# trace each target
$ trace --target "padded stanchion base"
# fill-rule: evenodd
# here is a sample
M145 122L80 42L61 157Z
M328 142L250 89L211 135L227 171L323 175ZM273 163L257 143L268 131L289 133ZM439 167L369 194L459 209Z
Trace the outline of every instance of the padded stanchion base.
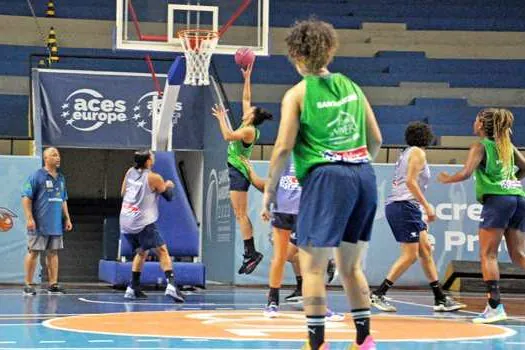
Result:
M98 274L99 280L109 283L114 286L120 286L128 284L131 278L131 274L132 262L126 262L124 263L116 261L100 260ZM177 262L173 264L174 268L175 280L178 285L188 285L192 286L205 287L206 275L206 271L205 266L201 263L189 263ZM158 262L146 262L141 275L141 283L144 285L157 285L161 280L164 285L165 276Z

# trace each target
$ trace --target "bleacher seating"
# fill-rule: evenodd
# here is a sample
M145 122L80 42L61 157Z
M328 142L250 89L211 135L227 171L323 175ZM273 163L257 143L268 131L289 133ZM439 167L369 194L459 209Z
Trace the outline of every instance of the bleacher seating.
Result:
M525 144L520 122L525 115L525 50L519 51L525 37L525 7L522 0L496 0L488 2L483 0L328 0L320 2L316 0L272 0L270 6L272 27L288 27L297 19L306 18L314 13L318 18L329 20L338 28L357 29L342 32L340 53L331 65L332 70L345 73L362 86L365 91L373 91L371 102L381 124L386 143L402 143L401 127L409 120L424 119L431 123L438 135L466 136L471 134L471 123L478 110L486 106L499 104L510 108L516 114L515 142ZM260 143L272 144L277 132L280 98L279 93L301 79L284 54L281 41L284 31L272 32L272 56L258 58L253 78L255 102L273 112L277 120L264 125ZM102 0L75 0L57 9L58 18L73 18L84 25L83 32L91 25L100 39L106 37L97 24L115 20L115 3ZM28 133L28 97L11 92L8 85L0 88L0 101L4 107L0 112L1 134L23 136ZM0 75L27 78L30 53L45 53L44 47L23 45L14 38L11 44L7 38L1 41ZM56 68L148 72L141 58L136 61L91 60L71 60L66 58L61 60ZM238 92L243 78L229 56L215 55L213 61L227 90ZM142 53L116 52L101 44L95 49L68 39L68 45L60 47L60 55L82 55L143 57ZM0 15L31 16L26 4L18 1L0 0ZM138 0L134 3L141 21L157 21L162 10L147 2ZM174 55L156 53L156 57L168 60L155 62L157 72L166 72ZM239 95L228 96L232 102L232 113L240 115ZM393 31L373 23L399 23L403 26ZM45 3L35 3L37 13L44 15ZM469 49L468 58L455 54ZM433 94L428 93L433 87L441 92ZM94 19L102 22L88 22L81 19ZM268 84L279 89L263 89ZM241 17L237 24L245 24ZM236 6L233 0L229 5Z

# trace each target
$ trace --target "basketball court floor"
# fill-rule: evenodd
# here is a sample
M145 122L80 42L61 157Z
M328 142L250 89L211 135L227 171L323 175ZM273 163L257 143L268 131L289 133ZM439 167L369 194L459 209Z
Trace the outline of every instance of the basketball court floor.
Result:
M176 349L193 350L216 349L300 349L305 336L304 317L298 306L283 306L280 318L268 319L263 316L262 309L266 300L265 290L240 288L213 288L188 294L186 303L182 305L174 304L159 291L150 291L148 300L132 301L123 300L123 292L101 287L97 289L69 289L69 294L61 296L50 296L43 290L35 297L24 297L19 289L3 289L0 293L0 349L45 349L49 350L86 349ZM459 298L470 306L467 311L445 314L432 312L432 293L425 291L393 291L390 295L398 308L398 314L373 313L372 331L378 343L378 349L525 349L525 311L522 306L524 295L505 295L504 300L510 319L506 322L496 325L474 325L470 321L475 314L483 308L486 296L478 294L463 295ZM328 322L327 331L332 349L346 349L355 335L351 318L347 315L345 322ZM348 312L348 306L342 291L330 291L329 304L333 310L342 313ZM280 294L286 295L286 290Z

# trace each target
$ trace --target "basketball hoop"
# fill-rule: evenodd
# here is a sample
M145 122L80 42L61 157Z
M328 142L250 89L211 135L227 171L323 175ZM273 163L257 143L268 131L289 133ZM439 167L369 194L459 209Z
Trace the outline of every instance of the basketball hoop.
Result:
M191 29L187 30L182 30L177 33L177 37L180 41L183 48L186 60L186 72L184 84L196 86L208 85L210 84L209 75L209 66L211 61L211 57L217 45L219 38L219 34L216 32L211 30L195 29Z

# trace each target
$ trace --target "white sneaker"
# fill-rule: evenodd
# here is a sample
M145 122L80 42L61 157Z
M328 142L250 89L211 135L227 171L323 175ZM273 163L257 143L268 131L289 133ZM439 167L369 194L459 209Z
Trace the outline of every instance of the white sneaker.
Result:
M264 312L264 316L268 318L274 318L278 317L279 313L279 307L275 302L271 302L265 307Z
M325 315L326 321L335 322L341 322L345 320L345 314L333 312L331 309L327 308L327 311Z
M133 289L132 287L128 285L124 295L125 300L126 299L145 299L148 297L147 296L145 293L144 294L140 288Z
M507 320L507 315L504 309L503 304L499 304L494 310L488 303L483 313L478 317L473 319L473 323L480 324L492 323Z
M394 305L389 302L385 296L379 296L377 295L372 293L370 299L371 305L375 307L377 309L384 312L397 312L397 309Z
M183 294L179 291L178 287L175 286L169 283L168 283L165 291L165 295L170 297L171 298L177 303L184 303L185 300Z

